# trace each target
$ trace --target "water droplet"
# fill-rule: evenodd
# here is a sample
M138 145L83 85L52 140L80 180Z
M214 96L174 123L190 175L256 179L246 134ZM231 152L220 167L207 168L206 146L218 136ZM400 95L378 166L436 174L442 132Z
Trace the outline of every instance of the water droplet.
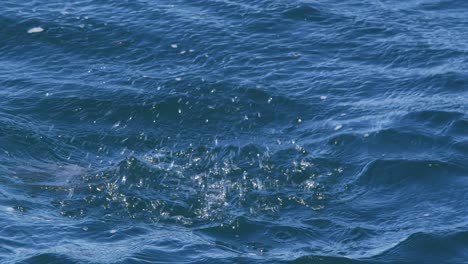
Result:
M121 122L120 124L120 121L116 122L112 127L112 129L114 129L120 126Z

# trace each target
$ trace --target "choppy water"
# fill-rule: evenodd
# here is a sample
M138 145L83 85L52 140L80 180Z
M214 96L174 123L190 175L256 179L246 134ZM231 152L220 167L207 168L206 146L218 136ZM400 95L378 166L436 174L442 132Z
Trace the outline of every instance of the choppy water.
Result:
M468 2L464 0L348 0L344 1L268 0L247 1L211 0L121 0L29 1L5 0L0 11L0 262L8 263L468 263Z

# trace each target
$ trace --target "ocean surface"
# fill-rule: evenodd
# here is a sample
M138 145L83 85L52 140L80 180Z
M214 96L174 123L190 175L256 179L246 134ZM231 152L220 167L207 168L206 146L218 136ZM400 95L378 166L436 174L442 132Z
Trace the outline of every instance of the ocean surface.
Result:
M0 9L0 263L118 263L323 263L468 263L468 0L313 0L176 0L172 1L150 0L4 0Z

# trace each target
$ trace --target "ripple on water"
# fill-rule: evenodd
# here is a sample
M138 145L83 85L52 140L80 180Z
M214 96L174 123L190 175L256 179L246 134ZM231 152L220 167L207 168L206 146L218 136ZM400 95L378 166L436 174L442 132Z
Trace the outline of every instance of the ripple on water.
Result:
M466 53L467 26L466 0L385 2L365 1L225 1L97 1L79 0L71 2L37 0L32 2L6 1L0 11L0 207L0 262L11 263L343 263L461 263L466 259L466 211L463 205L466 197L468 141Z

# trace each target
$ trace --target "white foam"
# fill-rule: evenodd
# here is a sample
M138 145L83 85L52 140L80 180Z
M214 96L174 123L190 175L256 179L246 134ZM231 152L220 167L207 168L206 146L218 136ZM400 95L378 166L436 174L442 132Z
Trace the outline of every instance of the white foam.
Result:
M41 27L34 27L30 29L26 32L30 34L35 33L40 33L44 31L45 30Z

